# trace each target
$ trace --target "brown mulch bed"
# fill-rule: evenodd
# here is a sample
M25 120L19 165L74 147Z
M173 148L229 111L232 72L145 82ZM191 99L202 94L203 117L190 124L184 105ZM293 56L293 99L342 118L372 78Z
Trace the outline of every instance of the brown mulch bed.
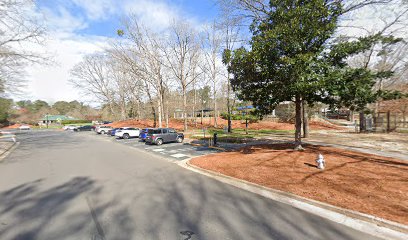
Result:
M15 124L8 126L1 129L17 129L21 126L23 125L27 125L31 127L32 127L32 125L26 124Z
M256 123L250 123L248 128L252 130L261 130L265 129L276 130L294 130L294 123L288 123L269 121L261 121ZM150 119L139 120L133 119L129 119L131 120L117 121L110 124L113 127L129 127L150 128L154 126L154 121ZM310 129L315 130L340 130L344 129L343 127L319 121L310 121ZM198 117L197 125L190 121L188 124L190 128L195 128L200 129L203 127L212 127L213 121L209 122L209 119L205 119L202 125L200 124L200 120ZM183 119L169 119L169 127L174 128L178 130L182 130L184 128ZM232 120L232 129L245 129L245 122L237 120ZM218 126L221 130L225 126L227 126L227 121L223 119L219 118L217 120ZM161 123L165 126L165 120Z
M201 157L191 160L191 164L210 170L258 184L275 189L293 193L297 195L349 209L376 216L408 225L408 162L400 160L344 150L331 147L304 145L305 151L294 151L292 144L274 144L272 145L262 145L246 147L236 152L225 152ZM317 169L315 161L318 153L322 153L326 161L326 169L322 171Z

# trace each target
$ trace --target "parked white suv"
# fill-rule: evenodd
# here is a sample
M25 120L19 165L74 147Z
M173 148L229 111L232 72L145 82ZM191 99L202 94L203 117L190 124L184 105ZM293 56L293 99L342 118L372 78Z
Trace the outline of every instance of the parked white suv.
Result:
M121 129L120 129L115 132L115 136L119 138L128 139L132 137L139 137L140 131L140 129L139 128L125 127Z
M21 125L20 127L19 125L19 130L30 130L31 129L29 125Z
M67 125L62 128L65 130L73 130L79 126L71 125Z
M112 129L112 127L110 126L97 126L95 130L97 134L104 134L108 132L108 131Z

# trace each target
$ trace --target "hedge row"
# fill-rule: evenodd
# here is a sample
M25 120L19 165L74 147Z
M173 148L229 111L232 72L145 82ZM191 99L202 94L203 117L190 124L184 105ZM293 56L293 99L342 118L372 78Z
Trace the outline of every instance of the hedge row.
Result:
M249 122L255 122L259 121L259 117L254 115L249 114L245 115L235 114L231 114L231 120L249 120ZM228 113L224 113L226 112L220 114L222 119L228 120Z
M65 125L70 124L81 124L92 123L92 121L86 120L64 120L60 122L62 123L61 124Z

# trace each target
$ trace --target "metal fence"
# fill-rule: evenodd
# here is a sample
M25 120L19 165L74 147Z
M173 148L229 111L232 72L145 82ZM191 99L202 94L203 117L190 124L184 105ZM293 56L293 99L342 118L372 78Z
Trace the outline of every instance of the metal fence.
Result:
M378 113L372 118L372 122L373 130L377 132L395 132L393 131L402 132L408 132L408 120L406 115L402 113L384 112L386 113Z

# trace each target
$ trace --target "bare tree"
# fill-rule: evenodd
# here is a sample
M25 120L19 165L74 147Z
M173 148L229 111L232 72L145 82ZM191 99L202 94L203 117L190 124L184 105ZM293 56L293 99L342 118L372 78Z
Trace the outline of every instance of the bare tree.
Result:
M172 74L178 83L179 87L181 88L183 99L183 108L184 130L187 130L187 90L190 85L200 75L197 74L198 68L199 52L200 48L196 33L194 31L187 22L179 20L180 21L174 21L170 29L169 40L166 45L162 49L166 58L166 65L170 70Z
M240 39L241 25L244 19L236 10L230 8L230 4L236 3L239 0L221 0L220 22L219 25L220 30L223 36L223 54L222 59L227 68L230 66L230 59L232 51L234 50L238 42L244 42ZM232 125L231 118L232 110L231 97L232 93L231 84L231 74L226 70L227 88L227 107L228 133L232 133Z
M166 126L168 126L168 106L165 112L165 98L166 90L168 87L169 79L164 64L166 60L162 49L164 49L163 42L159 35L148 29L137 21L137 17L133 16L128 19L125 23L125 31L123 31L123 36L125 36L128 41L127 48L130 53L134 55L137 60L132 63L138 70L141 76L146 82L145 86L147 87L151 86L154 91L157 107L159 127L162 127L162 122L165 117L166 121Z
M232 10L234 16L240 18L245 18L250 19L250 23L252 20L259 21L264 20L267 16L270 9L269 4L269 0L218 0L219 5L223 8L227 9L231 12ZM343 4L343 15L348 13L368 6L379 5L386 5L396 0L336 0L332 1L332 3L336 4L340 2Z
M408 6L402 4L401 0L393 0L384 6L378 7L374 5L367 6L366 9L371 9L372 16L367 16L372 18L375 24L370 24L350 19L345 21L347 24L342 28L356 28L362 31L362 35L367 35L380 34L386 37L395 37L403 39L397 43L380 42L372 46L369 50L358 55L349 61L352 66L368 68L376 72L394 72L393 76L389 78L378 78L374 88L377 90L394 90L401 87L406 79L404 76L407 71L408 58L407 55L408 51L407 38L408 30ZM364 123L364 113L360 112L360 123ZM377 113L382 101L378 101L376 105L376 111ZM360 130L365 132L364 124L360 124ZM353 38L356 36L347 36Z
M33 14L34 5L34 1L28 0L0 0L0 91L11 91L15 93L20 90L24 83L23 73L22 68L28 63L35 63L44 62L45 58L39 54L33 51L29 51L28 44L41 45L44 40L45 31L43 26L40 23L37 15Z
M205 72L209 75L209 78L211 82L213 93L214 105L214 127L217 127L217 117L218 113L217 102L217 95L221 78L221 74L225 71L225 66L222 65L222 50L223 38L221 30L214 21L213 23L206 28L204 32L204 36L202 46L205 63L203 67Z
M91 95L95 97L103 103L108 105L112 114L116 113L115 105L115 101L113 89L112 74L112 70L106 55L102 54L92 54L84 57L83 61L74 66L71 72L72 77L70 81L74 87L78 88L84 95Z

